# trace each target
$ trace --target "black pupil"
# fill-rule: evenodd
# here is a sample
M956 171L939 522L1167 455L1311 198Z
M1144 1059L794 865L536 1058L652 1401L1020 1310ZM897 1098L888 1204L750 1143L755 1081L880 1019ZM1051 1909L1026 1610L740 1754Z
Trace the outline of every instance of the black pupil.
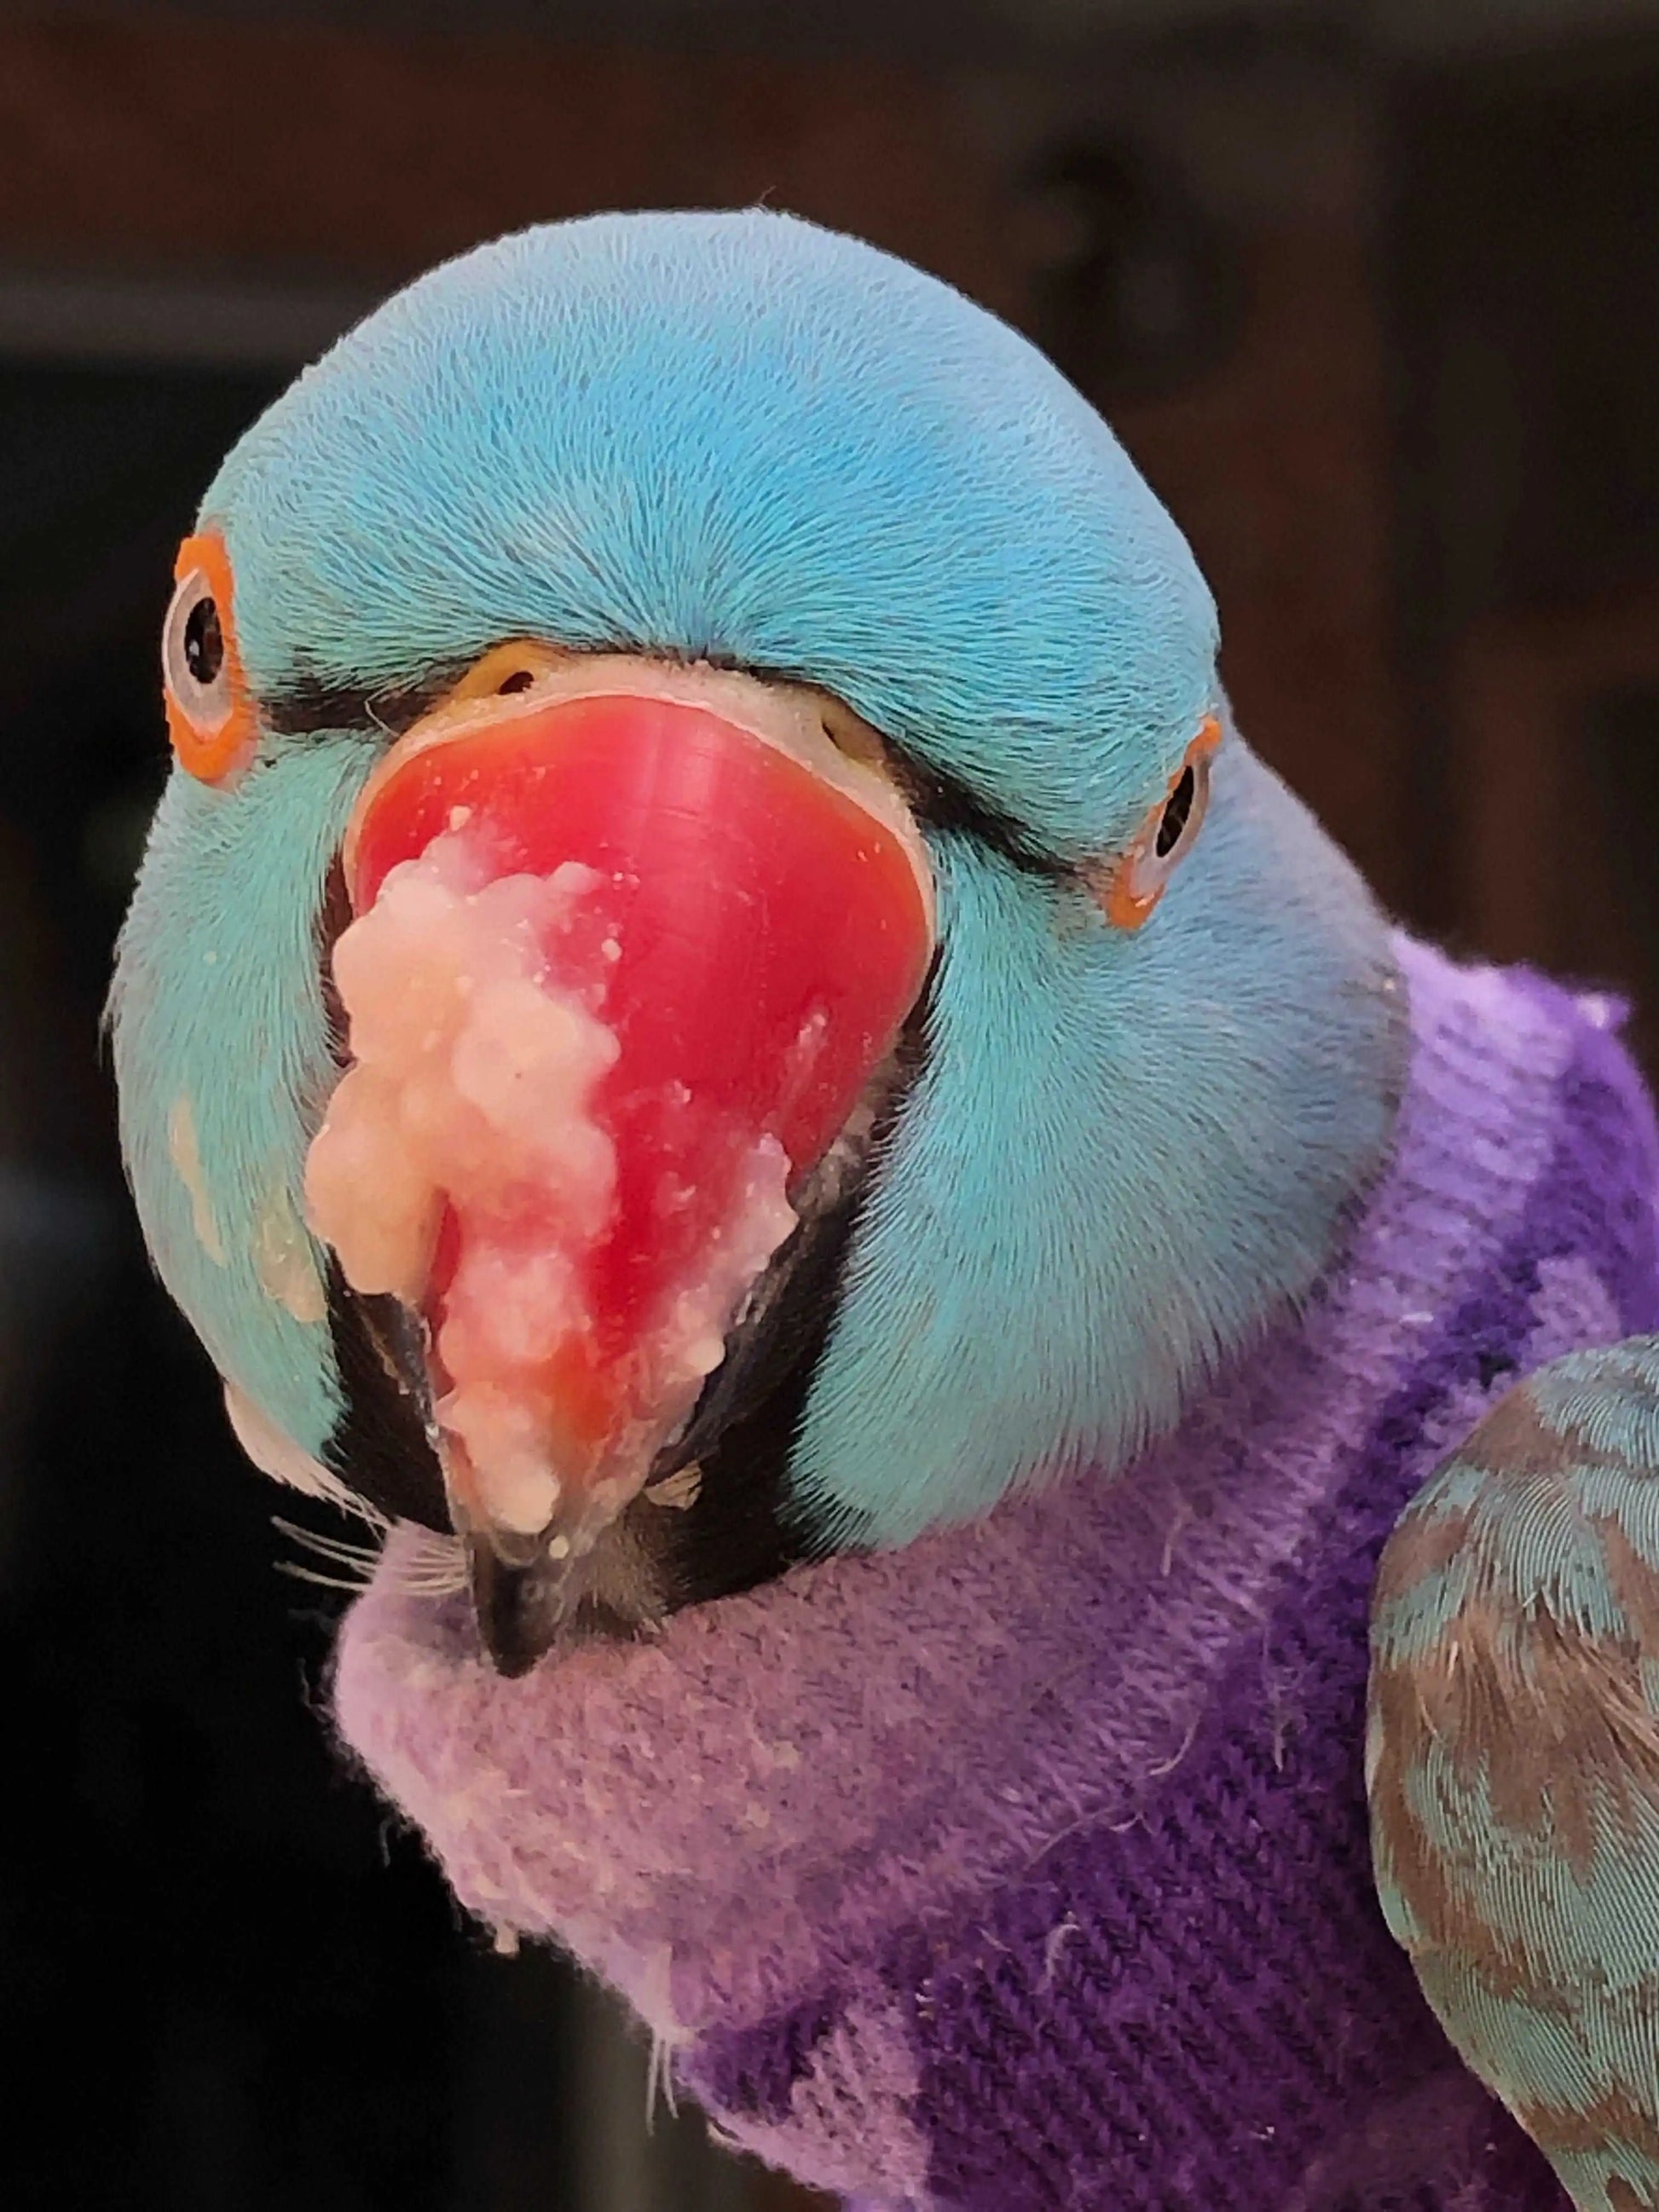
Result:
M1195 793L1195 780L1193 769L1189 764L1184 770L1170 797L1160 820L1155 841L1155 855L1160 859L1167 857L1179 841L1191 815Z
M223 666L224 654L222 633L216 601L210 596L204 596L194 604L186 617L183 639L184 656L191 678L204 688L213 685Z

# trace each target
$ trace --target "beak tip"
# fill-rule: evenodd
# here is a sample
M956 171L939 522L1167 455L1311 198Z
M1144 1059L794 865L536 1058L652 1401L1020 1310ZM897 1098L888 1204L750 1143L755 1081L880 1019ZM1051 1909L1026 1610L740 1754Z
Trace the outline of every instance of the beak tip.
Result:
M473 1534L466 1539L471 1592L480 1641L495 1672L507 1680L520 1679L530 1673L544 1654L559 1642L570 1613L569 1561L556 1562L544 1553L523 1562L504 1559L486 1536Z

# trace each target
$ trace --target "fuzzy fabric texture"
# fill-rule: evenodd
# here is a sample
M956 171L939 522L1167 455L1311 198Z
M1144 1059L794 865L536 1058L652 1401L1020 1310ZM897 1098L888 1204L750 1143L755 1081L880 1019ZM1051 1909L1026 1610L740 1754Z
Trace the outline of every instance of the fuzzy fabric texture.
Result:
M1563 1352L1659 1325L1654 1204L1659 1164L1650 1106L1601 1004L1401 945L1415 1047L1395 1160L1321 1296L1193 1408L1179 1433L1116 1485L1077 1480L886 1556L834 1560L764 1590L676 1617L653 1644L594 1649L506 1683L481 1663L464 1607L409 1594L396 1541L342 1631L335 1692L340 1733L431 1844L463 1904L494 1927L555 1936L628 1996L726 2134L813 2185L925 2208L1223 2207L1243 2212L1518 2212L1565 2203L1543 2161L1453 2057L1383 1926L1372 1887L1361 1770L1368 1603L1378 1551L1415 1488L1516 1375Z

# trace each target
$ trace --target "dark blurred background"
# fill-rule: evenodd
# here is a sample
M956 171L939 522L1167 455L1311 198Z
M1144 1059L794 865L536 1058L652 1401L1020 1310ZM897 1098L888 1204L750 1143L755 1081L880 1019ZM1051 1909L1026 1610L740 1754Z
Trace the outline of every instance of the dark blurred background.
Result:
M1226 675L1243 724L1410 922L1495 957L1529 957L1632 991L1642 1048L1659 1046L1659 4L1585 0L995 0L473 5L0 15L0 1632L15 1758L0 1839L0 2000L9 2017L0 2203L199 2211L304 2204L309 2212L762 2212L808 2202L708 2144L695 2118L645 2125L645 2060L601 1999L545 1955L500 1958L458 1917L419 1851L330 1751L318 1711L337 1596L283 1576L272 1491L237 1460L206 1364L151 1282L125 1204L95 1028L115 930L165 758L154 665L173 547L220 453L301 362L400 278L501 228L599 207L768 201L863 234L946 276L1027 329L1107 412L1194 542L1223 606Z

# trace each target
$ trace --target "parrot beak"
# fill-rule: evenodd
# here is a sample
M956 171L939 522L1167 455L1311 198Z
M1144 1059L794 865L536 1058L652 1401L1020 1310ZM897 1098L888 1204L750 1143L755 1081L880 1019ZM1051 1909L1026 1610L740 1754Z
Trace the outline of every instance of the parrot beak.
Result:
M422 1407L457 1530L467 1542L481 1634L502 1671L522 1672L557 1635L592 1547L687 1425L735 1322L797 1225L796 1200L881 1073L924 984L935 943L932 884L922 842L866 726L822 694L732 673L530 647L484 695L471 678L391 749L358 801L341 855L353 918L333 950L350 1056L307 1162L309 1215L357 1294L399 1300L423 1353ZM494 677L501 647L473 673Z

